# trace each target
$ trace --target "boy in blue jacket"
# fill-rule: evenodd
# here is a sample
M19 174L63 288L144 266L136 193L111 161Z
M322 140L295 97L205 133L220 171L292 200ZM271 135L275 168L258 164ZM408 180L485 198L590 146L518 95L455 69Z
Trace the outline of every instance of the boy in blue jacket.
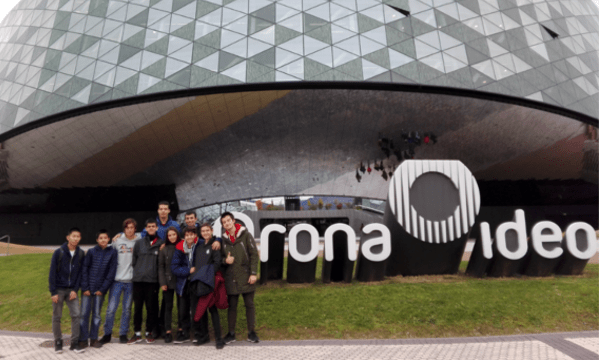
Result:
M85 256L84 252L78 245L81 239L81 231L77 228L73 228L69 230L67 237L67 242L54 252L51 261L49 276L49 288L53 305L52 328L55 341L55 353L62 353L63 339L62 341L61 323L63 304L66 302L71 318L71 343L70 350L79 353L85 351L79 347L80 319L80 312L79 303L77 296L80 286L83 261Z
M112 284L115 278L118 261L118 252L112 247L108 247L109 235L107 231L102 228L96 235L98 245L88 251L85 257L82 274L81 287L83 294L81 305L80 340L80 347L84 348L88 346L88 336L91 341L90 346L97 348L102 347L102 343L98 341L98 334L101 321L101 310L105 295ZM90 325L90 312L93 312L91 327Z

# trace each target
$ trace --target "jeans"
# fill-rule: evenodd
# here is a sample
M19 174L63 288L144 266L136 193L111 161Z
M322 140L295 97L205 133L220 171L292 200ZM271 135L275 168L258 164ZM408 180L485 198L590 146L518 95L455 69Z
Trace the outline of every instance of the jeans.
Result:
M146 310L146 332L150 333L158 331L159 306L158 301L159 283L133 282L133 297L135 309L134 310L134 332L141 332L143 314L142 309L145 304Z
M80 332L80 336L79 341L88 341L88 335L90 340L98 340L98 334L101 321L101 310L104 299L104 295L96 296L98 295L93 295L89 296L82 296L81 309ZM90 313L92 313L92 321L90 326Z
M72 290L68 289L57 289L58 299L58 303L53 303L52 328L55 341L62 339L61 324L63 305L66 302L71 318L71 342L75 343L79 340L80 330L80 316L79 297L69 301L69 297Z
M122 312L119 333L119 335L126 335L128 334L131 315L131 311L133 298L133 283L117 282L115 281L110 289L108 306L104 326L104 335L111 335L113 328L115 315L119 305L119 301L121 297L121 293L123 294L122 305Z

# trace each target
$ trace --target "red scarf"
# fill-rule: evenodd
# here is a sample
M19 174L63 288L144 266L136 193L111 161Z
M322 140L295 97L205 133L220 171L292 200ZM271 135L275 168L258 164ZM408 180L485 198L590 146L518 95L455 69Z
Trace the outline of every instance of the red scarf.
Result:
M232 243L235 243L236 237L240 230L241 226L241 225L236 223L235 226L235 234L230 234L229 231L226 230L226 232L228 235Z

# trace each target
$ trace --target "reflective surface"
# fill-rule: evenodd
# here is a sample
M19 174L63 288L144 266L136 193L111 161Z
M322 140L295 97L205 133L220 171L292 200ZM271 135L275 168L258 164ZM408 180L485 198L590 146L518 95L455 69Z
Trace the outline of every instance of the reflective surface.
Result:
M400 162L393 153L387 158L378 145L379 136L393 139L397 149L405 149L408 145L402 141L402 132L434 132L438 141L414 147L415 159L459 159L470 169L478 180L575 179L582 178L597 182L597 129L572 119L521 106L455 96L384 91L344 90L293 90L222 94L161 101L102 111L32 130L7 141L9 182L12 188L134 185L175 184L180 209L186 209L231 200L280 195L326 195L351 196L386 199L388 183L378 170L363 173L357 170L361 164L375 169L374 159L389 171ZM357 181L357 171L362 179Z

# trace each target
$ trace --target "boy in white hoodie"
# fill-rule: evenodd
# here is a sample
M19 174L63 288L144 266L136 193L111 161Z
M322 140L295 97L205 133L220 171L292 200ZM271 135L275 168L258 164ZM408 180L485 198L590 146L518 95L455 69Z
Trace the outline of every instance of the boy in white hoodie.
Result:
M128 339L127 336L129 328L133 298L133 284L132 280L133 274L132 261L134 244L141 239L140 233L136 233L137 222L133 219L128 217L123 223L124 232L113 242L112 247L118 251L118 265L115 280L110 289L109 299L104 327L104 335L100 340L101 345L111 342L112 333L115 315L118 307L121 294L123 294L122 305L122 312L119 333L119 343L127 343Z

